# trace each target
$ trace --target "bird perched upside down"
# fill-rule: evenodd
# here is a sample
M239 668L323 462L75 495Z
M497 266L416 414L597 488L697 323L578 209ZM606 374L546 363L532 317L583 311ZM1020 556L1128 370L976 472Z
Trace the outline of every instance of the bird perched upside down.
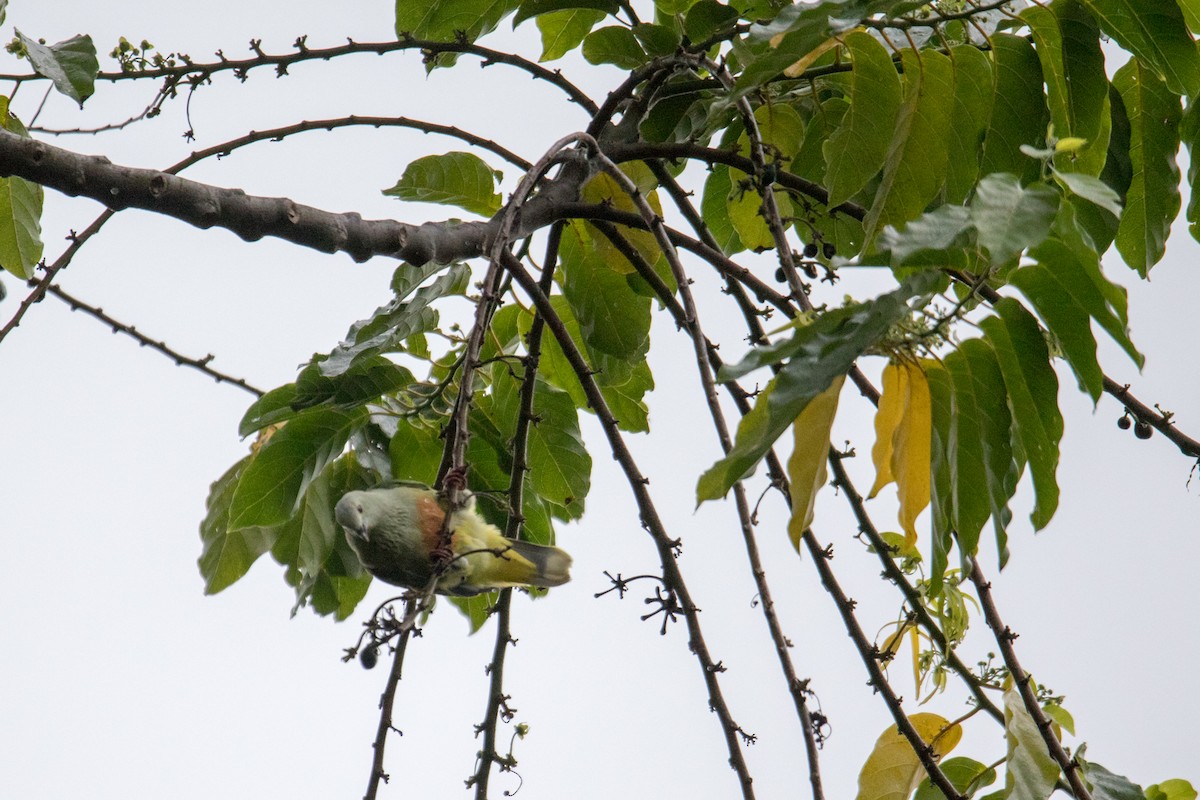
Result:
M475 513L473 499L451 516L449 553L438 553L445 510L436 491L420 485L404 485L347 493L336 503L335 519L344 528L348 542L370 574L390 584L420 590L429 584L440 562L447 562L435 590L441 594L469 596L500 588L516 586L553 587L568 582L571 557L559 548L510 539Z

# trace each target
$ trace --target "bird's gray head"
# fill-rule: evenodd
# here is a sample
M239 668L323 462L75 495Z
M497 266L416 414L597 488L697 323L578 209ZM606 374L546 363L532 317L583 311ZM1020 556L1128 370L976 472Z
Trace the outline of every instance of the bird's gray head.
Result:
M352 535L364 540L367 538L368 521L366 516L367 496L364 491L352 491L347 493L340 499L335 508L335 519L346 531Z

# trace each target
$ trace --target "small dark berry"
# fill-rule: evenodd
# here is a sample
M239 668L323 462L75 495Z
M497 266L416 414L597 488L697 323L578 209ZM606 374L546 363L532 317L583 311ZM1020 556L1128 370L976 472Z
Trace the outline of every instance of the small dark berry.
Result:
M1135 435L1140 439L1149 439L1153 433L1153 429L1147 422L1139 420L1136 424L1134 428Z
M372 669L376 666L378 659L378 649L374 646L370 646L360 651L359 656L360 662L364 669Z
M776 269L775 274L775 281L782 283L786 282L786 276L784 271L782 267Z
M1127 430L1131 428L1132 424L1131 419L1127 416L1121 416L1117 421L1117 426L1123 430Z
M825 243L822 249L823 254L826 259L832 259L836 254L836 250L835 246L831 243Z
M803 254L806 259L815 259L819 251L818 246L814 243L809 243L804 246Z

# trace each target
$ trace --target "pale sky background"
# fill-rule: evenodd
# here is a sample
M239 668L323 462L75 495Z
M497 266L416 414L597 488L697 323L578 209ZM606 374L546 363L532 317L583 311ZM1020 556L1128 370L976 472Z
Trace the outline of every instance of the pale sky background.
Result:
M246 451L236 425L252 397L173 363L48 298L0 346L0 528L7 546L0 571L0 797L359 798L366 784L386 662L371 673L338 658L390 587L374 584L355 619L339 625L304 611L291 620L292 593L269 555L224 594L206 598L196 564L207 486ZM1144 785L1179 776L1200 784L1194 730L1200 707L1192 676L1200 656L1193 602L1200 551L1200 479L1186 486L1190 462L1160 435L1145 443L1115 428L1121 405L1105 396L1095 414L1064 368L1060 397L1068 423L1059 476L1065 495L1052 526L1035 538L1027 522L1029 486L1017 495L1010 566L999 576L990 550L984 561L1025 667L1066 698L1090 757ZM656 621L640 623L645 584L624 600L592 597L607 586L602 572L655 573L658 561L595 423L585 419L595 465L587 518L560 530L560 543L575 556L574 581L537 604L516 598L506 689L531 735L515 745L523 799L739 795L682 626L660 638ZM296 364L336 343L349 325L385 301L393 263L379 259L360 265L270 239L254 244L143 212L127 210L84 248L60 280L65 289L191 356L216 355L214 366L268 389L294 379ZM281 81L262 68L243 85L224 73L190 102L197 143L186 143L183 99L123 134L59 137L53 143L132 166L165 167L191 152L256 129L346 114L404 115L472 128L534 160L550 142L585 125L584 115L551 88L498 65L481 72L474 58L427 78L415 52L299 64ZM709 647L728 668L722 682L736 720L759 740L745 752L761 799L808 795L801 741L759 609L731 509L712 503L693 514L694 480L718 455L687 346L664 317L654 328L651 436L631 439L669 530L685 540L681 567L696 598ZM252 36L277 53L305 33L310 47L392 39L391 4L294 2L14 2L0 38L21 32L53 42L89 32L105 55L121 35L208 61L216 48L241 58ZM444 605L409 650L387 762L393 780L381 797L466 797L462 782L475 769L473 727L483 716L492 630L468 638L465 621ZM380 195L415 157L464 147L461 143L407 131L369 129L306 133L282 143L262 143L186 171L186 177L372 218L441 219L462 213L399 203ZM858 769L889 719L808 560L797 559L786 540L781 502L764 503L759 541L798 672L810 678L834 729L821 760L829 799L854 796ZM1108 275L1130 288L1132 337L1149 359L1143 374L1102 338L1102 365L1143 400L1173 411L1185 432L1200 434L1195 303L1200 294L1200 248L1180 225L1148 286L1114 259ZM877 580L878 565L855 540L846 505L829 490L818 508L815 531L836 549L835 568L870 634L895 616L901 600ZM156 87L100 84L84 113L54 94L38 122L65 127L119 121L142 109ZM44 227L48 259L59 256L67 230L85 228L101 208L48 191ZM833 437L870 451L872 408L847 390ZM1003 754L1002 730L979 716L955 753L990 762ZM709 294L701 318L732 353L741 347L738 321ZM623 75L567 61L568 76L600 99ZM876 272L848 277L828 299L876 294L889 280ZM963 692L954 690L923 707L952 718L964 712ZM13 109L28 122L45 89L30 84L19 91ZM962 655L971 663L993 648L980 619ZM491 47L514 42L536 58L532 22L513 40L505 22ZM894 528L894 491L871 503L877 525ZM8 320L26 290L7 275L0 319ZM861 491L873 473L865 456L852 463ZM911 676L897 667L892 684L911 699ZM495 775L494 796L519 786L512 775ZM9 56L0 71L25 71Z

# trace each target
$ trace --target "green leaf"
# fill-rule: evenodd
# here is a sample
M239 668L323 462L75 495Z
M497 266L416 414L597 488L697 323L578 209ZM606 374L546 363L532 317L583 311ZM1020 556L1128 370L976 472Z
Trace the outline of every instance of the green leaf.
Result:
M789 360L757 398L754 407L739 423L734 447L700 477L697 487L697 502L722 498L734 483L744 477L812 400L826 390L838 376L844 375L860 355L879 340L891 326L911 313L906 303L913 296L928 290L936 282L937 274L922 273L908 279L897 289L868 302L826 312L796 331L792 338L777 344L755 349L736 365L721 369L720 380L733 380L761 366Z
M1036 723L1026 710L1018 689L1011 687L1004 692L1004 707L1007 750L1006 797L1015 800L1046 800L1053 791L1060 772L1058 765L1050 755Z
M1064 355L1077 377L1081 386L1096 402L1103 390L1103 375L1096 358L1096 343L1090 327L1088 312L1071 294L1067 286L1046 266L1038 264L1019 268L1009 279L1028 298L1062 349Z
M347 371L335 378L326 377L320 374L319 365L311 363L302 370L296 382L279 387L263 395L248 408L239 425L239 435L244 437L270 425L286 421L312 407L324 405L347 409L363 405L398 391L415 380L411 372L380 355L373 355L356 361Z
M268 438L246 467L240 478L229 508L229 527L234 530L247 527L268 527L284 523L295 513L309 484L344 448L352 430L366 421L366 412L361 410L345 412L333 409L317 408L294 418Z
M447 599L467 618L469 625L469 633L473 634L482 628L490 616L499 596L499 592L493 591L469 597L453 597Z
M1036 51L1025 38L1002 33L991 35L993 54L993 100L990 119L984 140L980 174L986 175L995 172L1013 173L1023 180L1037 179L1040 166L1038 162L1025 156L1020 150L1021 145L1040 145L1044 140L1048 115L1043 94L1043 76Z
M1113 85L1120 92L1131 126L1130 156L1133 172L1126 199L1126 207L1117 231L1116 245L1124 260L1144 278L1163 255L1170 227L1181 206L1179 188L1180 174L1176 161L1180 140L1179 126L1182 116L1180 102L1154 74L1132 59L1113 77Z
M1116 774L1097 763L1088 761L1078 756L1078 761L1083 774L1089 786L1093 800L1144 800L1145 795L1141 787L1134 783L1124 776Z
M957 254L969 245L972 228L970 208L954 205L943 205L907 223L899 230L888 225L880 235L876 245L880 251L892 253L890 263L894 266L901 266L912 263L953 264Z
M650 300L634 293L622 273L613 268L572 225L564 230L559 253L563 274L563 293L570 305L578 322L583 340L589 349L626 362L630 368L648 352L651 316Z
M569 13L586 10L599 13L601 19L605 14L614 16L620 11L620 4L615 0L522 0L513 20L514 29L528 19L565 11Z
M410 163L397 183L390 189L384 190L383 194L407 201L452 205L485 217L492 217L502 206L501 195L494 189L502 174L491 168L479 157L467 152L451 152L446 154L423 157Z
M314 582L310 598L314 611L321 615L333 615L337 621L343 621L349 618L366 594L372 579L370 575L366 574L356 577L334 576L322 571Z
M56 89L82 105L94 92L94 82L99 70L99 64L91 37L87 35L79 35L49 46L40 43L15 30L15 34L25 48L27 57L36 72L51 80Z
M907 48L903 53L905 94L884 164L881 183L864 223L867 241L872 241L882 225L902 223L919 215L938 194L945 180L949 156L948 141L953 103L953 73L950 58L932 50L917 52Z
M993 83L991 61L979 48L969 45L961 45L951 49L954 72L954 94L951 118L954 122L948 130L948 158L945 191L947 203L962 203L969 197L978 178L983 139L991 113Z
M543 51L538 61L545 62L557 60L577 48L596 25L605 18L605 12L582 8L552 12L539 15L535 21L541 35Z
M996 770L968 757L953 757L942 762L939 766L941 770L959 792L965 793L967 798L973 797L979 790L994 783L997 777ZM921 783L912 800L945 800L945 794L931 783L927 776Z
M590 32L583 40L582 53L585 59L591 64L612 64L620 68L630 70L640 67L648 60L648 56L632 32L627 28L620 26L607 26Z
M948 371L937 360L922 361L930 391L931 412L931 497L932 527L930 589L932 597L941 593L950 550L953 546L952 529L954 518L954 472L951 458L952 432L954 416L953 399L953 383Z
M43 203L43 190L40 185L15 176L0 179L0 266L24 281L31 279L43 253L40 221ZM0 126L24 138L30 137L22 123L9 112L8 97L0 97Z
M1007 527L1011 520L1012 514L1008 504L1015 492L1020 469L1012 448L1013 426L1006 395L1004 379L995 353L985 340L971 339L961 343L959 350L964 357L963 362L970 381L970 388L980 429L986 492L997 543L1000 567L1005 566L1008 557L1007 540ZM949 367L955 382L956 399L960 391L955 367ZM973 401L964 395L963 403Z
M392 286L396 296L390 303L377 309L371 318L353 323L344 341L326 357L314 357L313 362L324 377L336 377L345 373L362 360L381 353L392 352L402 348L405 341L416 334L437 328L438 312L430 306L434 301L447 296L463 294L469 282L471 270L465 264L455 263L447 267L430 262L421 267L401 265L394 274ZM442 272L432 283L417 289L427 277Z
M231 585L243 576L257 558L270 549L278 534L277 527L247 527L232 531L229 525L229 515L232 499L241 477L252 456L248 455L236 463L211 486L206 505L207 513L199 528L203 547L198 563L201 574L205 581L205 594L216 594Z
M1061 195L1051 187L1040 183L1023 188L1015 176L1008 174L991 174L980 181L971 204L971 220L978 232L979 244L987 248L994 264L1003 264L1045 239L1054 222Z
M498 22L521 5L520 0L395 0L395 31L400 38L407 36L444 42L451 42L462 36L470 42L494 30Z
M432 485L436 478L443 454L444 443L437 430L421 424L414 420L402 420L390 440L389 447L393 477L397 480L410 480Z
M901 104L901 82L888 50L874 37L864 32L855 31L847 35L844 42L850 53L852 68L849 95L850 106L840 125L825 142L824 153L828 167L825 180L829 193L828 204L837 206L857 194L883 167Z
M684 32L692 43L701 42L732 27L737 22L738 14L735 9L716 0L700 0L689 8L684 20Z
M634 26L632 30L635 37L641 44L649 56L655 57L671 55L677 50L681 42L681 37L673 28L663 25L641 23Z
M981 326L996 354L1013 414L1014 436L1030 468L1037 502L1030 517L1036 530L1040 530L1048 524L1057 507L1059 492L1056 476L1063 422L1057 399L1058 383L1043 336L1034 317L1015 299L1003 298L995 306L996 316L982 320Z
M981 529L991 513L992 487L988 474L987 447L983 439L989 434L988 422L980 408L967 357L962 350L956 350L945 357L944 362L952 382L952 413L947 450L950 464L953 505L951 524L964 559L976 553Z
M1081 0L1099 22L1102 30L1162 77L1172 94L1193 96L1200 90L1200 62L1195 43L1189 33L1179 6L1175 0Z
M1107 211L1115 217L1119 217L1122 213L1121 197L1115 190L1101 179L1088 174L1060 172L1055 171L1055 178L1074 194Z
M1197 800L1197 791L1188 781L1181 779L1170 779L1158 784L1154 784L1146 787L1145 796L1148 800Z
M1051 120L1056 138L1077 137L1087 140L1088 145L1077 153L1059 155L1055 160L1060 170L1097 175L1103 166L1108 137L1101 136L1108 113L1107 103L1108 83L1099 41L1099 31L1093 18L1076 2L1058 2L1049 7L1031 6L1020 12L1031 28L1047 86L1047 96Z

